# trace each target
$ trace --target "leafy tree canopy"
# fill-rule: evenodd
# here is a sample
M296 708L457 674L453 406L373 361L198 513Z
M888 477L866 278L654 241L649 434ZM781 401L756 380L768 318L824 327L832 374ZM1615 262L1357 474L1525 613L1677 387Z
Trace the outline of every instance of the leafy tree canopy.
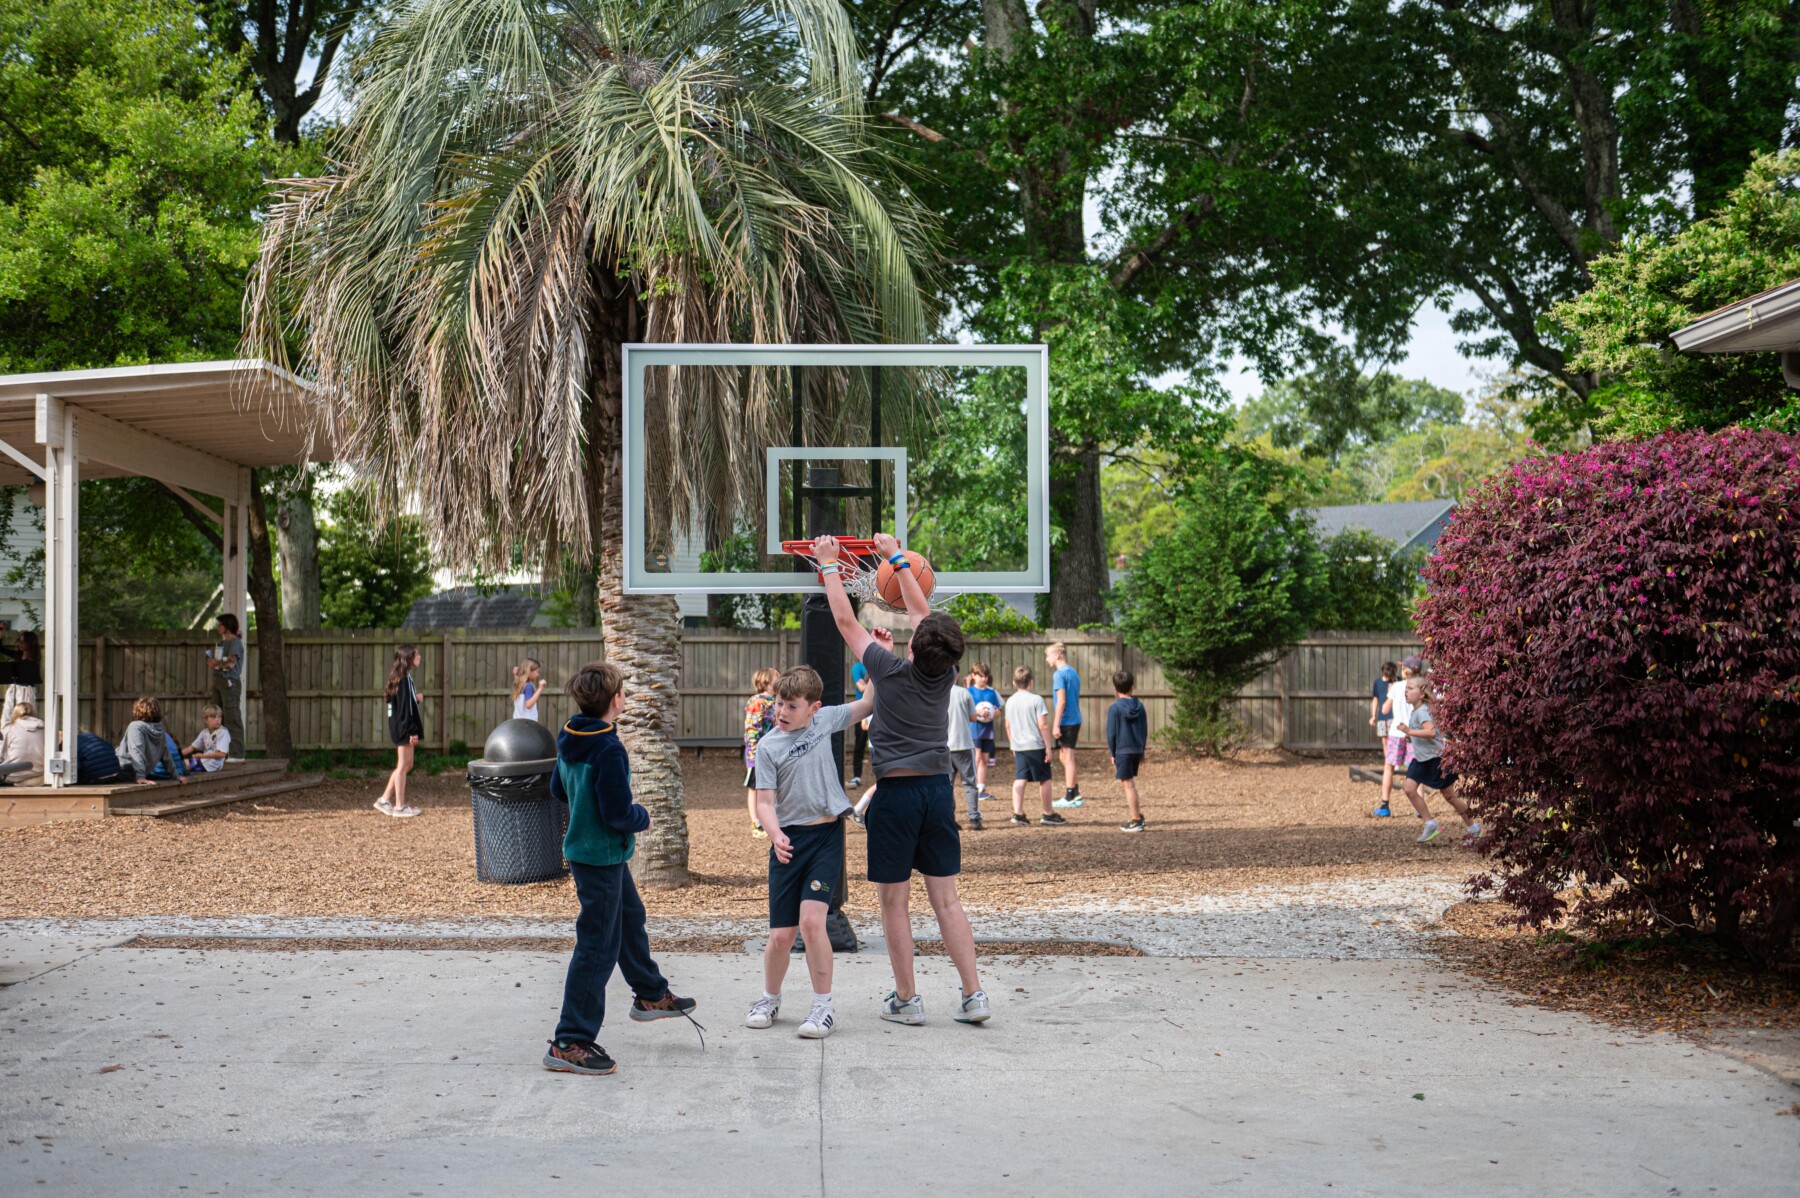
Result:
M1628 238L1615 253L1594 261L1594 287L1554 309L1553 318L1578 342L1577 364L1599 375L1602 386L1593 396L1601 432L1632 438L1668 429L1716 429L1739 423L1800 429L1800 394L1785 386L1777 353L1685 355L1675 351L1670 335L1704 314L1800 276L1800 150L1759 158L1719 210L1675 234Z
M1423 590L1419 572L1426 558L1424 552L1416 549L1402 556L1392 541L1365 530L1349 529L1321 542L1327 572L1327 582L1320 605L1313 617L1313 628L1334 631L1391 631L1411 629L1413 603Z
M328 499L318 538L324 625L347 628L394 628L402 626L413 603L433 592L433 570L427 538L418 516L401 515L382 522L374 517L376 506L364 489L353 486L341 489Z
M1370 377L1361 374L1347 352L1340 350L1326 355L1323 364L1313 372L1277 382L1239 408L1238 427L1240 435L1252 438L1266 435L1274 448L1297 448L1307 456L1322 457L1336 465L1348 448L1376 444L1436 424L1459 424L1465 411L1463 395L1422 380L1400 379L1384 371Z

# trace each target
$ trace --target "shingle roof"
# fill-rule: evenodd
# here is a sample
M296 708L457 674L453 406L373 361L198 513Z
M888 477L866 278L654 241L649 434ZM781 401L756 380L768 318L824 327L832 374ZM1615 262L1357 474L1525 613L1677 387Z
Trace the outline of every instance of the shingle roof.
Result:
M1427 547L1434 543L1455 506L1452 500L1326 506L1311 509L1321 540L1351 529L1366 530L1394 542L1398 550L1415 545Z
M510 628L531 626L544 597L537 587L515 585L485 595L475 587L457 587L417 600L409 611L405 626L412 628Z

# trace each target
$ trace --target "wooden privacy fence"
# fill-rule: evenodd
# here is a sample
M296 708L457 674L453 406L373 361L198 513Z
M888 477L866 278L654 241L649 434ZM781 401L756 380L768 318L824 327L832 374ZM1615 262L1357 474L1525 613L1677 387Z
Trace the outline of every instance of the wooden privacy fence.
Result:
M287 636L290 717L295 748L388 748L383 688L395 647L416 643L424 659L415 677L424 704L427 746L442 750L459 741L478 750L491 728L510 715L511 669L526 655L540 659L547 686L538 709L542 722L557 727L573 710L560 686L581 664L604 656L598 630L528 629L505 630L340 630ZM1255 744L1308 752L1373 747L1367 724L1369 690L1382 662L1420 651L1419 642L1407 634L1315 634L1245 687L1238 702ZM81 726L115 740L122 732L137 694L155 694L161 701L172 733L189 738L198 727L208 678L204 654L216 641L192 632L151 632L83 641ZM1080 631L969 640L964 665L985 661L1002 696L1010 695L1013 670L1022 664L1034 670L1037 690L1051 703L1043 649L1060 638L1082 680L1081 708L1088 746L1103 745L1104 714L1112 700L1111 675L1121 667L1134 671L1153 734L1169 720L1174 698L1161 666L1113 634ZM727 740L740 736L742 706L756 668L797 664L800 657L797 630L689 629L683 635L681 738L690 742ZM255 633L249 642L247 733L252 749L264 745Z

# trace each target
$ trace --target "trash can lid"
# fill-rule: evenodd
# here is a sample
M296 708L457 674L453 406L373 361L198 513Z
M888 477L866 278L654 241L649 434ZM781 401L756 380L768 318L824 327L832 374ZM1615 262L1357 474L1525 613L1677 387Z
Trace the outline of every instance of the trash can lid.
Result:
M554 733L534 719L508 719L498 725L487 738L482 759L468 763L471 774L497 777L551 772L556 765L556 743Z

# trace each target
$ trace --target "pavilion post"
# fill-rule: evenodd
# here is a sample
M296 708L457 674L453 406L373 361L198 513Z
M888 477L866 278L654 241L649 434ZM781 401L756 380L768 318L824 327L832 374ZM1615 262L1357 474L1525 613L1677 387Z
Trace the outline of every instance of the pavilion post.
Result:
M55 788L77 783L79 719L79 620L77 556L79 499L78 430L75 409L47 394L36 396L36 440L46 448L45 509L45 596L43 650L45 765L45 784Z

